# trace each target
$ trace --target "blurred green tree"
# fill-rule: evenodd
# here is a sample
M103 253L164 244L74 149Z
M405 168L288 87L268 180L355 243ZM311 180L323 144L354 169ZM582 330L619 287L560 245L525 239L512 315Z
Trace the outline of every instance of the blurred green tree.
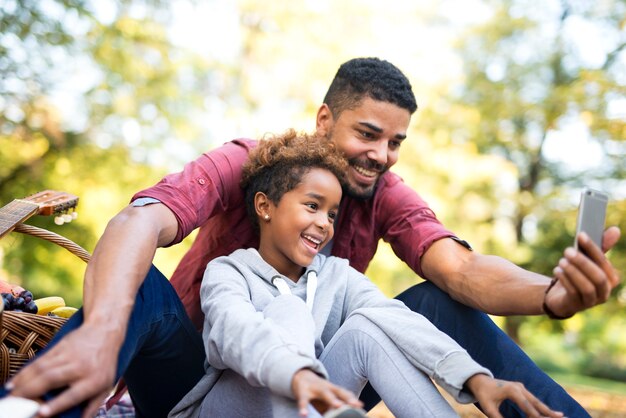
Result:
M466 161L449 155L442 158L444 170L434 170L446 179L445 193L458 199L454 214L445 208L442 215L456 217L449 225L457 225L481 251L502 255L524 267L550 276L564 249L573 243L578 195L584 185L603 189L613 196L607 224L618 224L624 232L626 220L622 217L626 186L626 120L624 107L626 102L626 55L625 46L626 4L622 1L584 2L567 0L545 2L540 6L526 0L488 1L488 17L461 35L457 45L464 64L462 82L450 85L420 117L419 132L442 150L469 150ZM542 323L548 330L565 332L568 342L587 354L583 356L590 365L592 358L613 366L620 365L622 377L626 376L626 340L610 337L606 332L624 322L624 291L621 285L607 304L577 316L576 320L556 322L541 318L508 317L505 329L519 343ZM502 171L492 171L492 180L478 178L475 173L484 171L487 160L474 158L474 149L481 155L502 159ZM609 255L618 270L625 271L623 240ZM484 219L474 219L469 208L486 207ZM458 172L470 173L471 185L465 182ZM463 204L469 198L473 202L469 207ZM469 231L463 221L473 224ZM604 317L603 324L593 319ZM529 332L519 333L525 325Z
M64 235L91 251L108 220L126 203L133 192L154 182L160 176L149 165L157 154L162 164L166 155L160 148L177 141L184 142L199 136L197 126L187 118L193 109L199 106L206 91L206 81L211 73L209 63L189 52L175 47L167 37L166 28L170 14L166 1L126 1L99 3L78 0L8 1L0 3L0 174L0 200L3 204L44 189L64 190L79 196L79 220L67 226L57 227L51 219L32 218L29 222ZM71 305L81 306L83 263L62 249L34 238L11 234L0 242L0 249L4 254L1 276L30 289L37 297L55 294L64 296Z

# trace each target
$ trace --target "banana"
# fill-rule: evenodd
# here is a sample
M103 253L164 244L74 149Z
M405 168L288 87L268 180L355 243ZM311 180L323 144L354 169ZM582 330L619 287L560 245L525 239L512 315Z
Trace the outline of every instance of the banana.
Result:
M78 310L77 308L65 306L66 307L60 307L55 309L48 313L49 316L56 316L65 318L69 318Z
M63 298L58 296L49 296L51 297L46 297L34 300L35 304L36 304L38 309L37 314L41 315L45 315L50 312L58 308L65 307L65 302Z

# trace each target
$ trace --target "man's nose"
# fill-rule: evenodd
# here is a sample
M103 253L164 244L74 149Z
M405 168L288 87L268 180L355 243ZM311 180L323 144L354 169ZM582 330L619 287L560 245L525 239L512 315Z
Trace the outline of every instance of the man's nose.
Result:
M387 141L383 140L379 140L371 143L370 148L366 154L369 159L374 161L382 165L387 165Z

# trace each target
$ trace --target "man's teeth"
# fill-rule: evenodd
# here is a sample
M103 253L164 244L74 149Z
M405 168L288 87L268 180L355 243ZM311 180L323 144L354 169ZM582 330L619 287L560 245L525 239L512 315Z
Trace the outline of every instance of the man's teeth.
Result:
M356 171L365 176L370 177L374 177L378 174L377 173L376 171L371 171L359 166L353 166Z
M304 238L312 242L317 245L321 244L322 241L321 240L305 234L306 235L303 235Z

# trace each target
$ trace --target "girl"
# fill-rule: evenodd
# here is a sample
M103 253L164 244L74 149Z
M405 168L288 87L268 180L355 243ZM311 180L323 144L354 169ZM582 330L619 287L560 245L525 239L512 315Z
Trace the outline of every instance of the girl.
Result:
M478 401L486 415L499 418L498 406L505 399L511 399L530 417L560 417L526 390L521 384L493 379L489 371L473 361L462 348L423 317L411 311L399 301L387 298L364 276L349 266L347 260L323 255L321 251L333 238L333 228L342 195L340 180L346 169L344 159L327 140L289 132L282 136L260 142L243 169L242 185L248 212L260 235L259 249L238 250L228 256L211 260L206 269L201 290L202 307L205 317L203 336L210 366L201 382L176 406L169 416L269 417L300 416L315 417L324 412L341 417L363 416L358 410L360 403L356 396L369 380L395 417L458 416L432 383L431 378L457 400L464 403Z

